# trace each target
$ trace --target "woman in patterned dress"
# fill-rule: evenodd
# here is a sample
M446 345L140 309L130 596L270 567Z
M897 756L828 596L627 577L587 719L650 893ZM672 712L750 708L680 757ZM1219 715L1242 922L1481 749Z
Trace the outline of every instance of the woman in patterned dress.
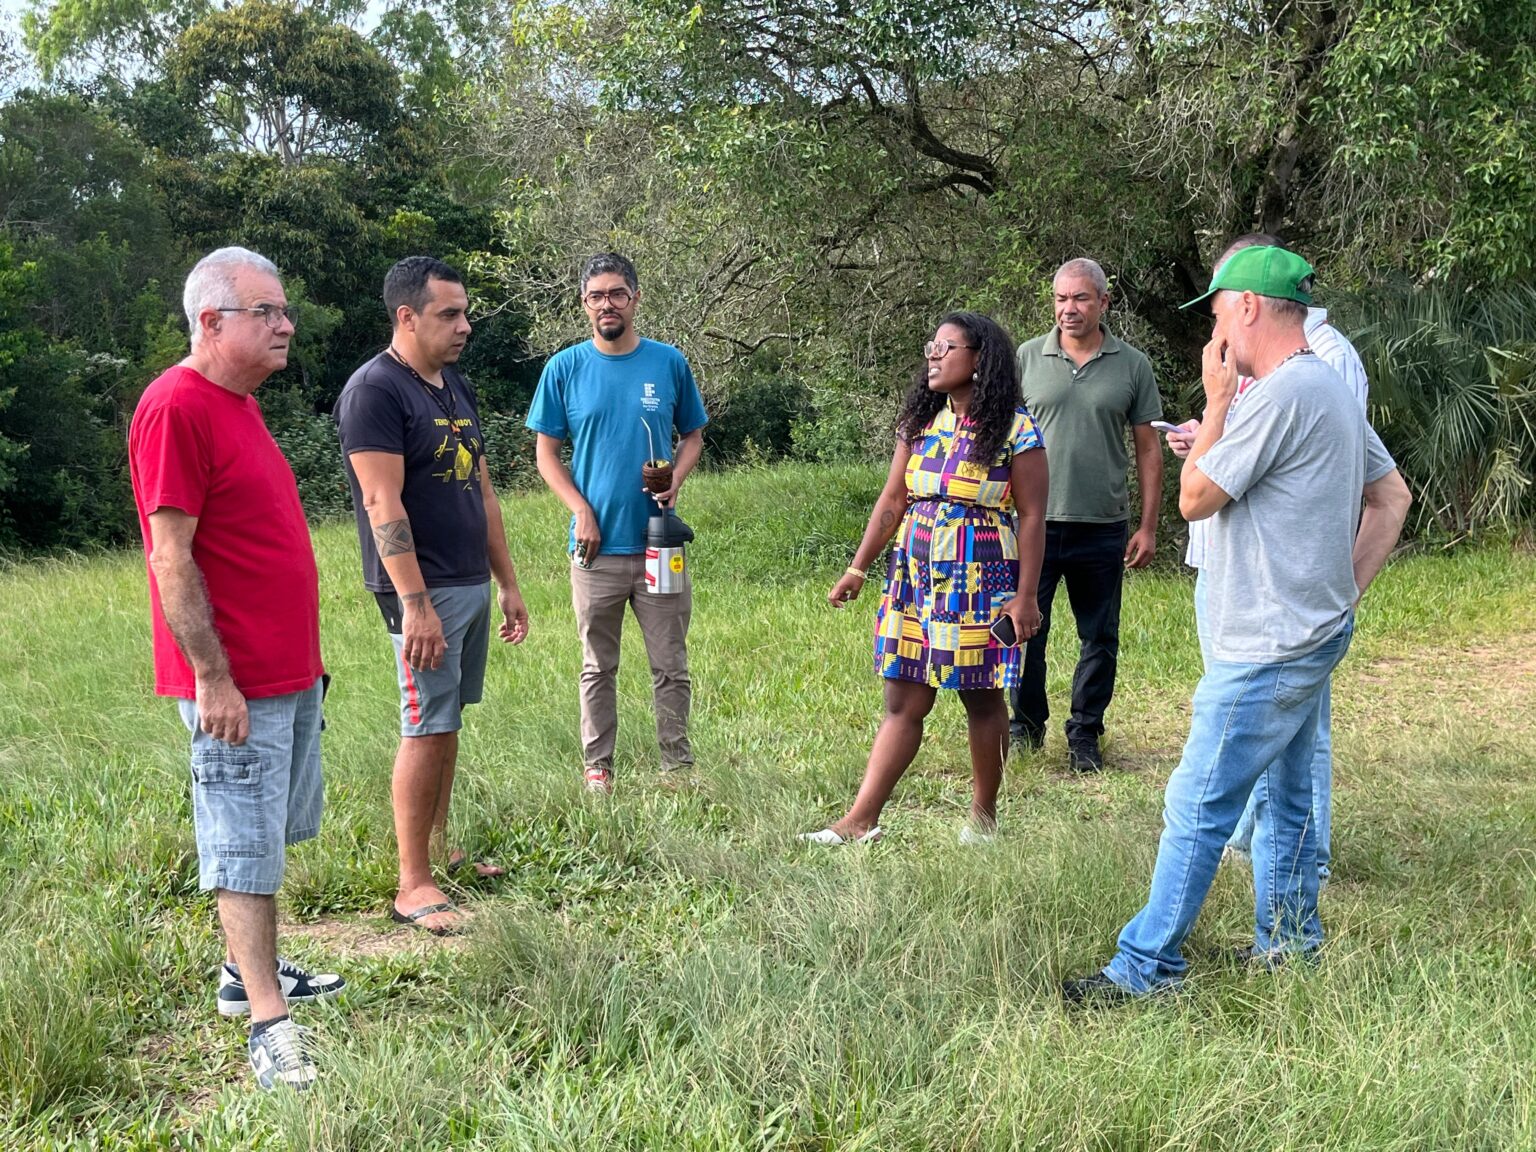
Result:
M1036 593L1043 549L1048 472L1042 439L1019 398L1019 375L1011 339L997 323L976 313L947 314L924 350L925 364L903 404L891 468L852 564L827 597L838 609L859 596L868 570L895 536L876 624L875 669L884 678L885 711L855 803L838 822L800 838L827 845L878 840L880 811L920 747L924 722L941 687L957 690L966 712L973 776L971 817L960 833L966 844L991 839L1009 736L1006 692L1018 680L1021 647L1003 647L988 629L1002 614L1010 617L1019 644L1036 634L1041 622Z

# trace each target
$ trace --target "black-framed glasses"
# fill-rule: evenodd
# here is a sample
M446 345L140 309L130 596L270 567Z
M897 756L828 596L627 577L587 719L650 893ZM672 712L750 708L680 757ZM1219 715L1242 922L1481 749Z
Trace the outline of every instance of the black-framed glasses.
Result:
M942 339L927 342L923 348L923 355L925 359L942 359L952 350L959 348L975 350L977 346L965 344L955 343Z
M606 292L594 290L585 294L583 300L586 306L595 310L602 307L605 303L621 310L627 307L635 298L634 294L626 288L617 288Z
M269 329L276 330L285 318L291 324L296 324L297 310L291 306L280 306L273 304L262 304L257 306L238 307L232 306L218 307L216 310L222 313L250 313L259 315Z

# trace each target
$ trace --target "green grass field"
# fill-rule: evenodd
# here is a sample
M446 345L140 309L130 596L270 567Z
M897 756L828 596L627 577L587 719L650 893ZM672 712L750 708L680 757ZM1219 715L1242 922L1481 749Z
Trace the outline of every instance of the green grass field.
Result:
M1536 1146L1536 557L1489 551L1414 558L1392 565L1366 599L1356 643L1336 682L1335 879L1324 895L1327 958L1318 972L1248 973L1225 955L1252 932L1247 875L1224 868L1189 948L1195 974L1181 995L1112 1012L1069 1014L1056 1001L1055 982L1106 960L1119 927L1143 902L1160 825L1161 786L1177 760L1198 668L1188 579L1169 570L1128 581L1119 686L1101 779L1067 776L1059 731L1042 755L1011 762L995 847L958 847L969 773L959 702L940 701L923 752L883 821L889 838L871 850L806 851L791 836L837 816L854 791L880 711L869 655L874 595L837 614L823 596L851 552L881 478L878 468L781 469L699 477L684 501L701 541L693 550L696 777L674 788L657 778L645 659L636 627L627 629L617 794L605 803L580 791L574 635L558 505L546 496L507 500L509 534L534 623L526 646L492 651L487 700L469 715L454 811L455 839L510 868L508 879L464 894L477 916L473 937L444 943L386 921L395 858L387 796L398 714L387 638L360 581L351 526L319 529L325 659L335 677L325 752L329 807L321 838L292 852L281 906L284 952L352 982L343 1004L295 1010L323 1044L323 1082L306 1097L259 1094L244 1063L244 1027L214 1014L212 970L222 953L212 901L197 890L183 731L171 703L152 697L146 589L139 555L19 566L0 579L0 1147L270 1149L1529 1149ZM1052 651L1052 703L1063 711L1074 641L1063 600Z

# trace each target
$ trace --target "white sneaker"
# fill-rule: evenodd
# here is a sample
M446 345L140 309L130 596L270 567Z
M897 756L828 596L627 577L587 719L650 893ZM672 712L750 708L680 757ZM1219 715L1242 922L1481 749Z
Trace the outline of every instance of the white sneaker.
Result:
M309 1031L285 1018L248 1041L250 1064L260 1086L264 1091L284 1086L300 1091L307 1089L317 1077L317 1069L310 1053L312 1046Z
M589 792L604 795L611 795L613 791L612 774L604 769L594 767L586 769L584 775L584 787Z
M883 835L882 828L875 826L862 835L852 840L847 840L830 827L814 832L799 834L796 839L803 842L826 846L842 846L854 844L871 844L877 842Z
M958 843L963 846L971 847L993 845L998 837L995 831L983 831L967 821L961 828L958 835Z

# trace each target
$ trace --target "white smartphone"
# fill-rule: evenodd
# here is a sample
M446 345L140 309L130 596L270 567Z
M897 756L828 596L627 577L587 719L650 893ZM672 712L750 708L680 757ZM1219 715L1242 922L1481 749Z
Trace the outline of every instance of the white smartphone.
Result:
M1187 432L1188 430L1179 425L1174 424L1159 420L1150 421L1150 426L1161 432Z

